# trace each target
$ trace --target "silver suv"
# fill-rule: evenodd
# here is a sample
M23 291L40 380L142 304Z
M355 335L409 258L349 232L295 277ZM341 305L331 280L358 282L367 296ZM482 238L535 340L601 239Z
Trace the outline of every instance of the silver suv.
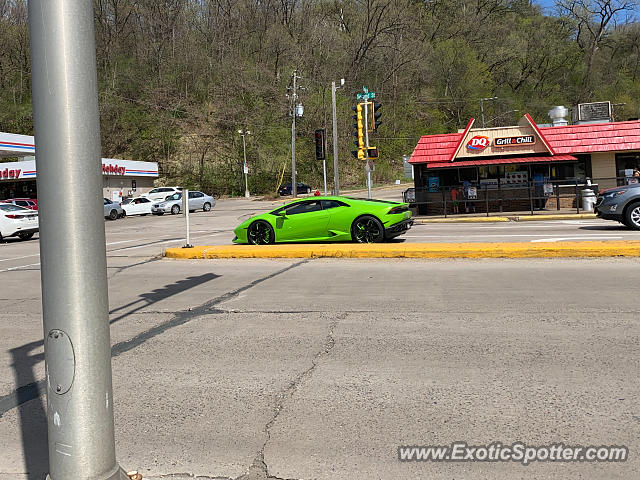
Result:
M595 212L599 218L611 220L615 220L624 224L628 227L635 230L640 230L640 184L632 184L603 190L599 192L595 206Z

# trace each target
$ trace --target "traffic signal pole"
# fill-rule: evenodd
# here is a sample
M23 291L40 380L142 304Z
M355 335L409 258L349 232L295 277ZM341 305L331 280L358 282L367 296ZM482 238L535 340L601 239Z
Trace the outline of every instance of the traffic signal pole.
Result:
M371 171L369 157L369 137L368 130L369 132L368 113L368 107L369 103L368 100L365 100L364 105L364 121L365 129L364 127L365 135L365 159L366 161L365 168L367 175L367 179L368 199L372 199L371 180Z
M130 480L117 463L115 453L110 336L109 329L105 235L102 194L101 154L93 14L92 2L84 0L32 0L28 2L34 120L38 182L41 276L46 377L47 415L50 480ZM60 196L66 198L64 214L60 215Z

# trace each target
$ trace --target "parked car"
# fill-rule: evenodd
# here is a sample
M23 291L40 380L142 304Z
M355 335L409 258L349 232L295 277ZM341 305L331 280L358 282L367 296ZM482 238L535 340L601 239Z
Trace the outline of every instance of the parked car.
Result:
M16 205L32 210L38 210L37 199L21 198L14 198L10 199L3 200L1 201L5 203L10 203Z
M38 214L36 211L8 203L3 203L0 203L0 240L7 237L17 236L22 240L27 240L33 237L34 233L38 232L39 228Z
M179 214L182 208L182 193L175 193L164 201L153 204L151 210L153 214L160 215L166 213ZM215 205L215 199L211 196L199 191L189 191L189 196L188 203L190 212L200 209L206 212L211 210Z
M104 198L104 214L105 218L109 218L111 220L115 220L118 218L124 217L126 214L120 204L113 202L107 198Z
M304 193L309 194L313 190L310 186L301 182L297 182L297 194ZM278 194L282 196L287 195L292 195L292 183L288 183L290 184L281 186L278 190Z
M316 196L289 203L267 213L247 219L234 230L235 236L233 243L268 244L279 242L317 242L352 241L359 243L374 243L393 238L406 232L413 224L412 215L407 203L378 200L370 200L336 196Z
M599 218L614 220L622 223L628 227L635 230L640 230L640 184L631 184L629 185L601 190L598 195L595 206L595 212Z
M136 215L146 215L152 213L152 207L153 203L150 199L143 197L136 198L129 198L124 200L121 205L127 216Z
M146 193L140 195L140 197L148 198L153 201L164 200L168 197L176 193L180 193L182 191L182 187L157 187Z

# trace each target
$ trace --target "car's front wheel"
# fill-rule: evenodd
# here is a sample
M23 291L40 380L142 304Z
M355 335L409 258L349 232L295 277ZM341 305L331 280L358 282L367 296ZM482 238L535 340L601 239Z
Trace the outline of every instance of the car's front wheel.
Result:
M207 212L211 210L211 204L207 202L203 206L203 211Z
M32 238L34 234L34 232L22 232L18 234L18 237L22 240L28 240Z
M354 221L351 227L351 234L352 240L358 243L376 243L381 242L384 238L384 230L382 224L377 218L370 215L363 215Z
M265 245L274 243L275 239L274 231L271 225L265 221L259 220L250 224L247 233L247 238L249 243L253 245Z
M171 208L171 213L174 214L174 215L179 213L180 211L180 207L177 205L173 205Z
M627 207L625 214L625 224L630 228L636 230L640 230L640 202L635 202Z

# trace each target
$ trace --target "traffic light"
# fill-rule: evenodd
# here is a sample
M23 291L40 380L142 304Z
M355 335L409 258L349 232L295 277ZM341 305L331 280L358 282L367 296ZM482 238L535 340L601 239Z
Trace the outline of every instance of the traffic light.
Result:
M316 160L325 160L325 129L316 129L315 132L315 140Z
M382 113L380 110L382 106L380 103L372 102L370 103L371 111L369 131L372 132L376 132L378 127L380 126L382 122L378 120L381 117Z
M371 147L371 146L366 149L368 154L367 157L371 160L377 159L379 156L379 152L377 147Z
M351 108L357 113L352 118L356 121L353 125L355 130L353 135L357 137L357 141L354 142L358 150L351 152L355 157L359 159L364 159L365 157L364 123L364 118L363 109L364 105L362 102Z

